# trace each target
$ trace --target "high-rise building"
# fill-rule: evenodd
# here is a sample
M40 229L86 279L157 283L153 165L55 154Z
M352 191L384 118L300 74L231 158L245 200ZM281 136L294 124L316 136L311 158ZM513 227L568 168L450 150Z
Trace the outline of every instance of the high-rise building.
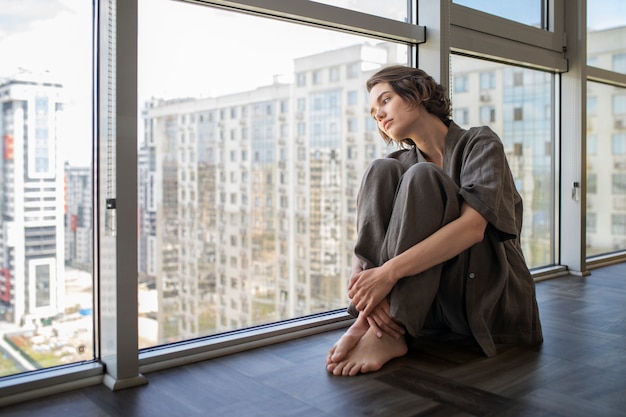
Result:
M65 177L65 262L79 269L90 270L93 264L93 212L92 173L90 167L73 167L66 163L64 171Z
M28 323L57 314L63 298L64 264L63 165L58 161L57 146L62 110L62 86L38 76L29 77L22 75L4 81L0 86L0 127L3 149L0 165L2 181L0 188L1 197L0 214L1 229L0 250L0 301L3 313L0 319L18 324Z
M396 59L390 44L358 45L295 60L293 85L279 82L250 91L213 98L149 102L144 112L145 140L139 156L140 255L141 275L146 282L153 281L158 293L158 343L247 327L345 307L345 298L355 231L356 196L362 173L368 161L385 153L385 144L374 136L375 124L370 115L364 83L371 72Z

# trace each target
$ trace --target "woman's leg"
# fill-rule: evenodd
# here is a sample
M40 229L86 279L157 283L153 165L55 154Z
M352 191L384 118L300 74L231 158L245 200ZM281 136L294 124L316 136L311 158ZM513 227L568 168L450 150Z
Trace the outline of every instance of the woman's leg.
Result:
M362 262L363 269L382 265L381 250L386 235L389 223L394 207L396 191L405 171L404 165L395 159L386 158L373 161L368 168L363 177L357 200L357 238L354 251L356 255Z
M357 199L357 237L354 252L361 262L362 270L381 265L381 250L392 211L397 187L406 168L396 159L386 158L373 161L366 171L363 177ZM345 361L348 355L368 332L369 325L365 317L360 317L358 312L351 303L347 310L352 316L357 317L356 321L333 346L330 350L327 357L327 369L335 374L349 373L357 362Z
M386 186L366 190L363 195L372 198L371 204L362 206L364 217L359 219L360 233L357 253L360 259L366 259L376 266L411 247L460 215L460 204L457 185L436 165L423 163L412 166L402 175L397 187ZM343 355L328 356L327 369L335 375L354 375L378 370L389 360L405 354L407 350L406 341L395 339L386 334L379 338L360 316L353 326L331 351L336 353L339 349ZM405 325L411 336L417 337L436 298L440 283L442 270L440 265L417 276L399 281L392 290L390 298L392 316ZM388 197L389 189L393 189L392 206L387 205L389 200L380 200L381 195ZM378 261L373 261L378 253L378 248L383 248ZM359 329L361 337L357 338L355 329ZM376 213L382 214L378 219ZM369 216L375 217L370 221Z
M406 169L398 160L390 158L373 160L363 176L357 199L357 238L355 244L354 253L360 261L362 269L368 269L382 264L382 254L381 250L384 242L395 199L396 190ZM347 310L354 317L358 316L358 312L351 303Z
M419 163L408 169L404 175L396 193L396 198L383 247L383 262L403 252L429 236L448 223L459 217L461 205L458 186L436 165L428 163ZM442 278L444 264L434 267L415 276L404 278L397 282L390 294L390 308L392 317L404 324L409 335L414 338L419 335L431 311L441 311L439 296L440 286L450 287L448 272L443 283ZM460 288L451 294L443 294L445 307L450 303L450 299L458 301L461 314L462 327L464 322L462 310L463 304L463 289L461 281ZM450 269L457 261L451 260L445 268ZM460 326L445 321L455 327ZM452 322L459 321L453 317Z

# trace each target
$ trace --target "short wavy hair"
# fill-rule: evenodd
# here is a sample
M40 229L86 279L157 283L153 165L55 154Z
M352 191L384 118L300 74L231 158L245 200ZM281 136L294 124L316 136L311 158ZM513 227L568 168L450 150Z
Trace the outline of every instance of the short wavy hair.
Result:
M393 65L381 69L368 79L366 83L366 87L368 92L377 84L385 82L389 84L395 93L401 97L412 106L423 104L426 110L430 113L435 115L443 122L448 124L451 113L451 104L445 87L438 83L429 75L424 71L420 69L401 65ZM381 135L386 143L390 144L395 141L379 129ZM397 144L401 146L404 144L411 146L415 144L409 139L403 139Z

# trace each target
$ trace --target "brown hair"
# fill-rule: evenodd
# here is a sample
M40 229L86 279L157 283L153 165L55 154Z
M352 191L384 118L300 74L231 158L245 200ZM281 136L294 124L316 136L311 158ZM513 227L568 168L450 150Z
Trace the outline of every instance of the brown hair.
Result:
M426 110L447 124L450 118L451 108L450 101L446 93L446 89L424 71L420 69L399 65L393 65L381 69L368 79L366 83L368 93L375 85L384 82L388 82L394 92L412 106L417 106L422 103ZM391 144L394 140L379 129L381 135L387 144ZM399 145L403 143L413 146L413 142L408 139L403 139Z

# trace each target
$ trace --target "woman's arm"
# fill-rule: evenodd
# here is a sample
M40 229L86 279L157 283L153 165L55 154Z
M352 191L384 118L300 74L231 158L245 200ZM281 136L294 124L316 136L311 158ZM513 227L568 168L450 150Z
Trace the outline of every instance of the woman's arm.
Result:
M483 216L466 203L463 202L460 217L449 223L422 241L388 261L380 267L365 270L353 276L350 282L348 295L354 305L361 314L368 316L389 293L397 281L405 277L413 276L430 268L451 259L483 239L487 223Z

